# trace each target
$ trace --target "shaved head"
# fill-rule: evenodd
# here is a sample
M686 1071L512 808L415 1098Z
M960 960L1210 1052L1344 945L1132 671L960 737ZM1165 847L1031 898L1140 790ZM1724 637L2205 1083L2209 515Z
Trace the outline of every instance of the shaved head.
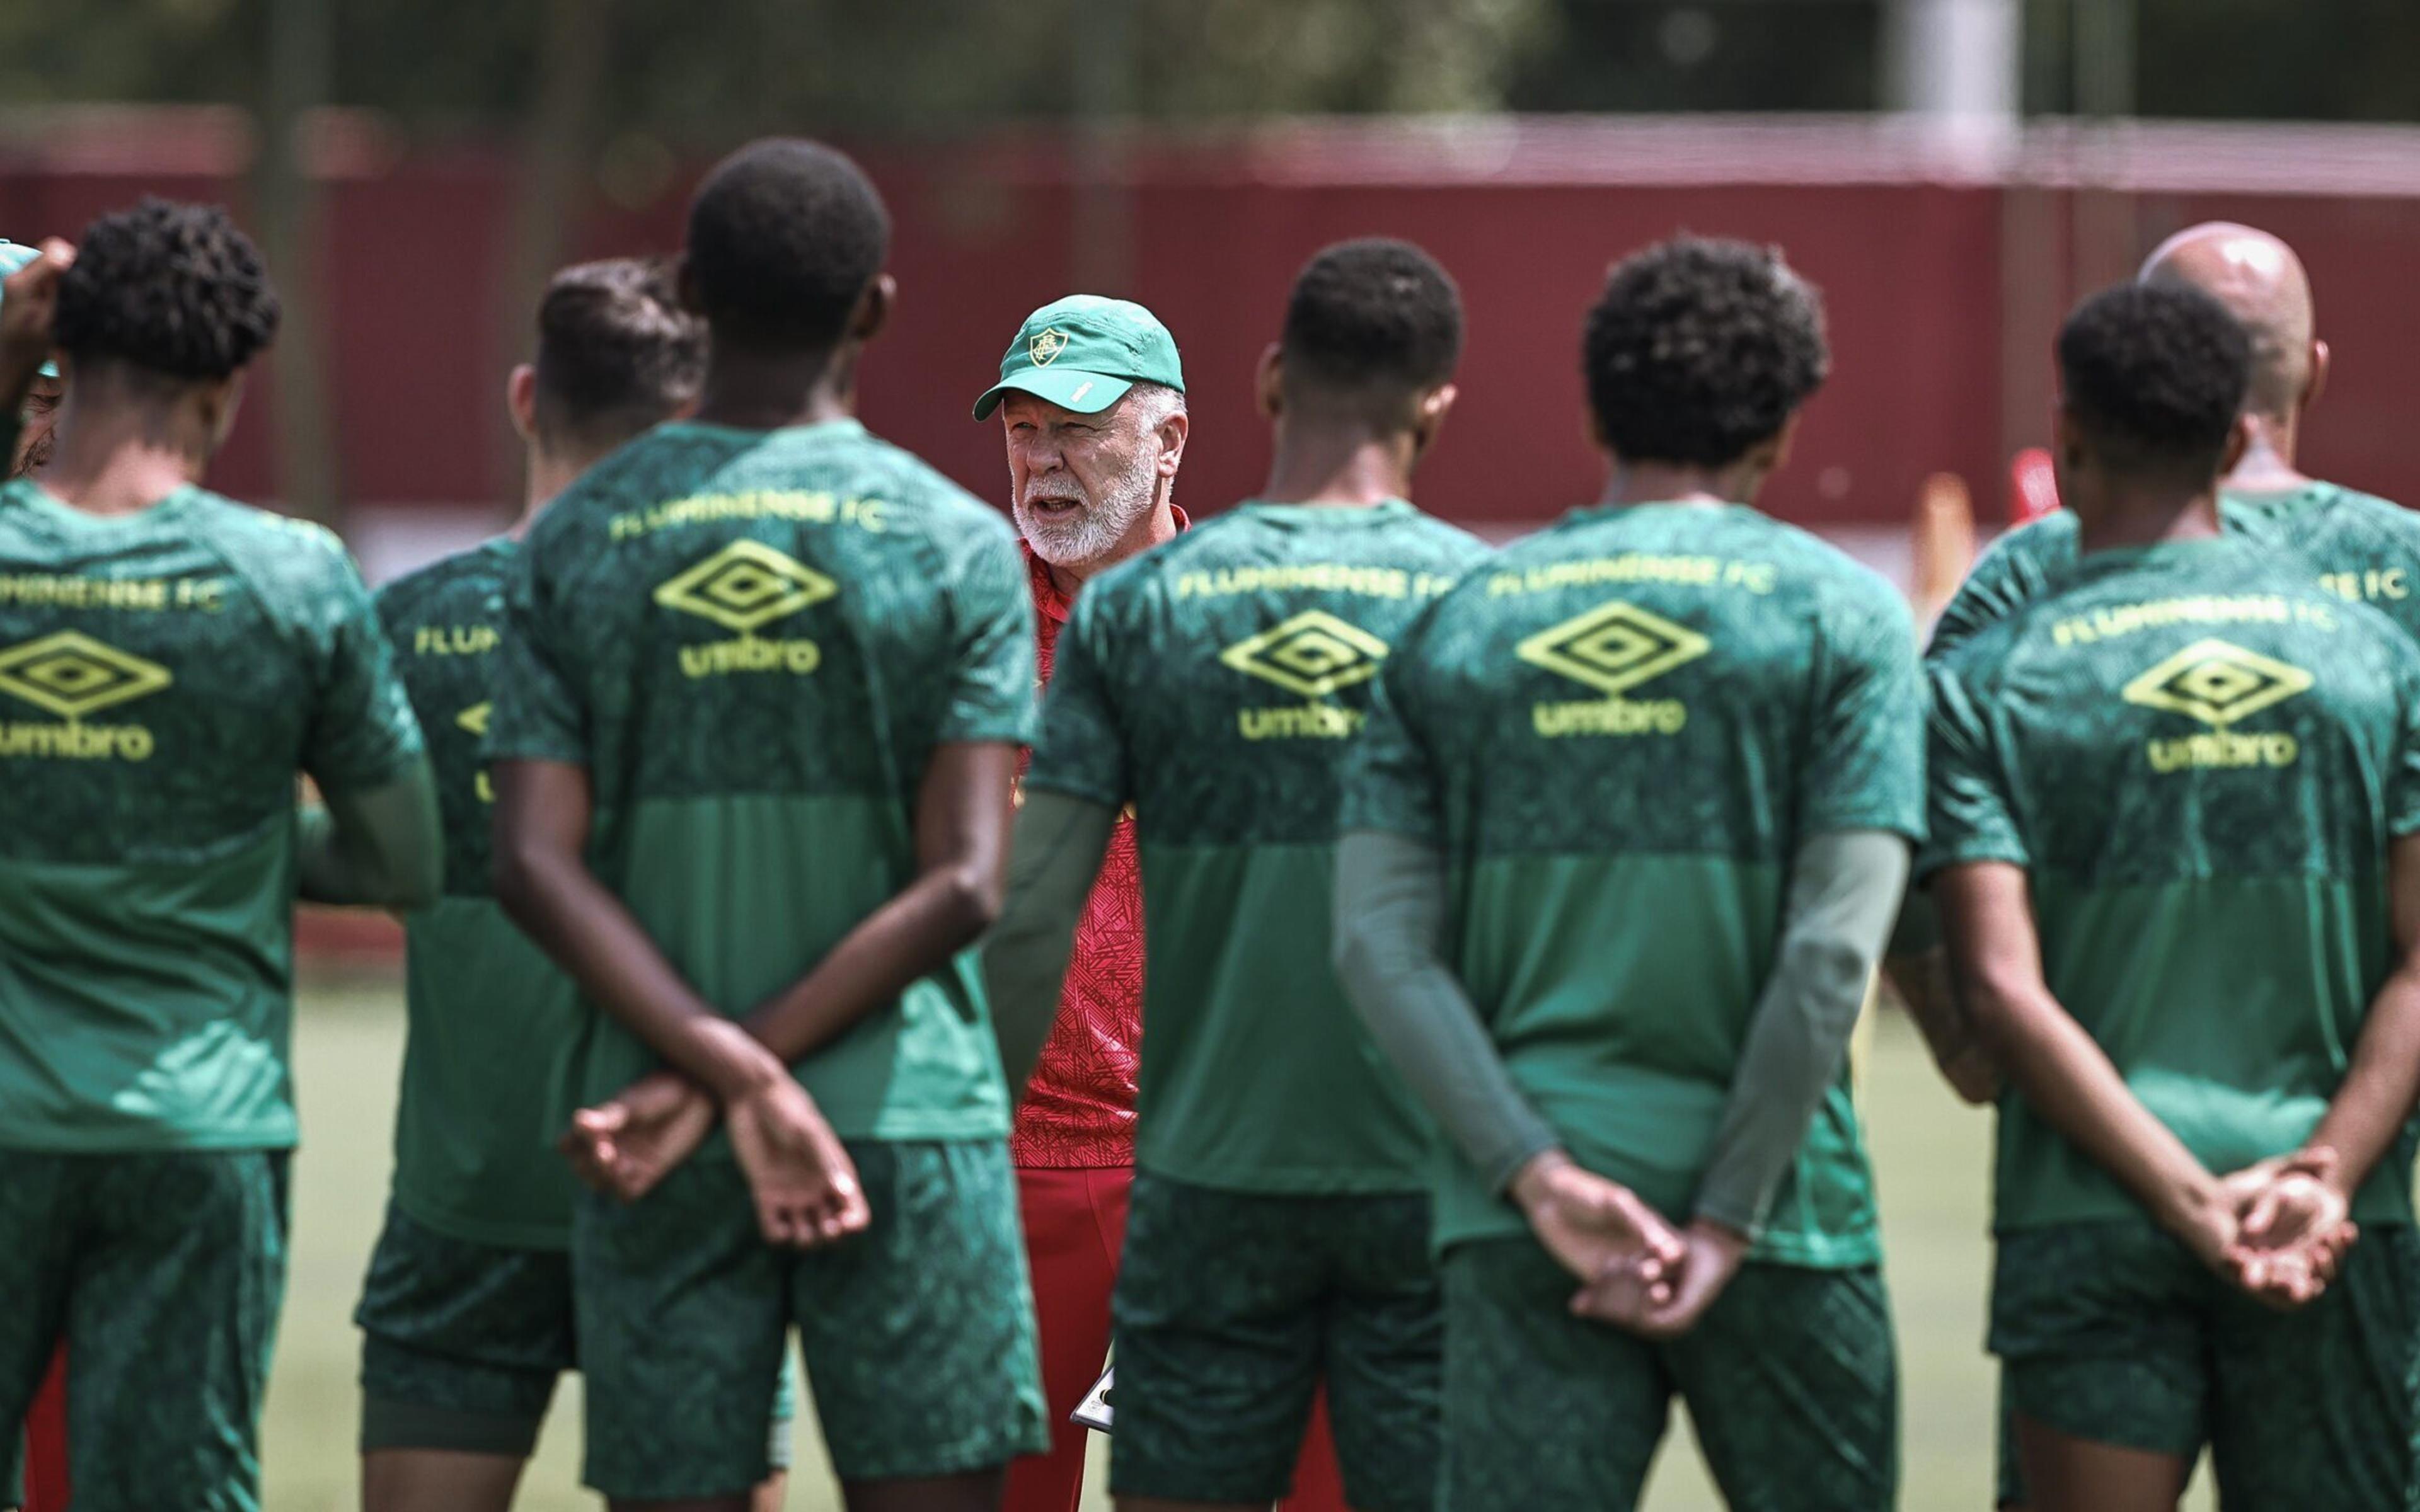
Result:
M2252 346L2252 374L2244 407L2253 416L2288 422L2308 398L2322 358L2315 345L2314 305L2309 281L2300 258L2285 241L2267 232L2233 223L2214 222L2191 226L2164 241L2144 264L2139 279L2145 284L2190 285L2213 297L2242 323Z

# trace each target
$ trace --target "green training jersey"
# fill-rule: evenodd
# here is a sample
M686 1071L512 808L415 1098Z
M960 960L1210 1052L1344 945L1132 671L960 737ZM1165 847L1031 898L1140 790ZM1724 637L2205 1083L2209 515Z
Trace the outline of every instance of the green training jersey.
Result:
M1035 673L1032 608L1013 530L1003 517L852 420L765 432L681 422L661 426L609 456L545 511L518 555L494 679L488 758L572 763L588 768L595 805L587 860L689 983L720 1011L737 1017L793 983L916 876L914 802L936 745L1028 740ZM1009 1105L973 951L963 952L794 1068L839 1134L917 1141L1004 1136ZM580 1059L580 1096L606 1098L659 1065L653 1052L620 1024L599 1016Z
M0 487L0 775L9 816L0 826L0 1148L81 1153L291 1147L297 1138L289 1064L298 770L334 793L384 785L419 757L422 743L364 583L333 534L189 487L135 515L84 514L22 479Z
M1348 795L1345 827L1397 832L1438 847L1454 877L1445 949L1515 1081L1584 1166L1622 1182L1675 1220L1689 1216L1778 940L1790 869L1804 839L1859 828L1921 834L1922 691L1910 617L1895 590L1824 543L1745 507L1667 503L1583 509L1502 553L1423 617L1388 663L1362 766ZM1813 1266L1863 1266L1879 1257L1871 1179L1845 1068L1776 1193L1757 1253L1762 1259ZM1524 1232L1521 1217L1449 1151L1440 1186L1440 1242Z
M2048 988L2108 1055L2135 1095L2213 1172L2225 1173L2300 1146L2335 1093L2392 955L2384 863L2390 838L2420 828L2420 651L2381 616L2313 585L2303 564L2244 539L2218 539L2097 553L2064 570L2045 594L1934 663L1930 841L1921 868L2003 861L2026 869ZM2133 1198L2009 1092L2000 1104L1995 1209L1998 1230L2142 1214ZM2355 1199L2361 1222L2410 1222L2410 1148L2384 1161Z
M493 902L489 885L491 791L479 753L489 720L491 667L503 634L504 593L515 543L501 537L439 562L385 586L376 600L438 778L445 843L443 898L407 919L407 1038L395 1140L394 1199L416 1222L448 1236L479 1244L539 1248L566 1247L576 1182L553 1143L574 1105L566 1077L586 1021L573 986Z
M1148 965L1137 1110L1137 1166L1199 1185L1258 1193L1384 1193L1419 1190L1428 1134L1424 1118L1362 1028L1330 969L1330 913L1340 785L1348 753L1363 733L1373 681L1411 618L1485 552L1481 543L1400 501L1367 508L1248 503L1086 586L1062 637L1028 785L1110 806L1135 806Z
M2420 637L2420 516L2395 503L2331 483L2314 481L2300 488L2275 493L2230 493L2221 496L2221 522L2231 532L2293 552L2316 569L2319 587L2341 598L2372 604L2413 637ZM2000 536L1979 558L1934 626L1927 655L1937 657L2040 596L2077 558L2077 522L2072 513L2062 510Z

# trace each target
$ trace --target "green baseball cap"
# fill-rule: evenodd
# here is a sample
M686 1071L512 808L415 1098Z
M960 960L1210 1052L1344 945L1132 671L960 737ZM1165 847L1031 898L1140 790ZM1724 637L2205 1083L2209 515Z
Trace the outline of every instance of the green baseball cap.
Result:
M1096 413L1115 404L1137 380L1185 391L1178 349L1170 332L1146 308L1128 301L1075 294L1044 306L1028 316L1001 360L1000 381L984 393L974 404L973 416L978 421L989 418L1009 390L1025 392L1078 413Z
M39 257L39 249L0 239L0 279L12 275ZM60 376L54 362L46 362L39 371L43 377L55 378Z

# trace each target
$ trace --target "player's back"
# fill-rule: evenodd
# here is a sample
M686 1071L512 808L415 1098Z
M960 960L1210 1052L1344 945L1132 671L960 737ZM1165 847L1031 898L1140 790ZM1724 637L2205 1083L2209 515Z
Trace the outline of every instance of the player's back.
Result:
M2220 517L2226 530L2295 554L2310 564L2323 589L2342 598L2371 603L2415 639L2420 639L2420 516L2386 500L2326 481L2313 480L2287 491L2222 493ZM2040 596L2076 563L2078 552L2076 517L2063 509L2001 535L1978 561L1931 631L1927 656L1941 656Z
M419 735L395 680L365 585L331 534L188 487L131 517L87 516L22 480L0 488L0 757L10 817L0 828L0 1145L68 1150L283 1148L296 1137L288 1072L297 771L335 791L383 784L420 751Z
M1332 881L1342 774L1366 720L1370 685L1404 625L1485 551L1479 541L1397 501L1368 508L1247 503L1088 585L1061 640L1046 730L1028 785L1136 808L1148 956L1136 1157L1141 1168L1200 1185L1247 1191L1406 1191L1418 1188L1425 1126L1344 1002L1328 963Z
M1632 1186L1667 1211L1684 1213L1724 1104L1756 999L1772 966L1790 861L1807 835L1862 827L1915 833L1920 822L1920 696L1908 613L1888 585L1816 539L1742 506L1653 505L1586 509L1507 549L1426 616L1387 682L1388 702L1434 776L1440 836L1460 881L1449 942L1455 964L1517 1082L1586 1165ZM1873 1257L1872 1199L1846 1082L1828 1099L1774 1209L1765 1255L1819 1263ZM1466 1174L1450 1184L1439 1213L1445 1238L1512 1231L1517 1221Z
M2420 774L2409 769L2420 703L2420 650L2382 616L2315 585L2304 564L2252 539L2227 538L2099 553L2068 569L2047 595L1934 665L1934 865L1999 860L2026 867L2048 987L2110 1057L2137 1097L2212 1170L2232 1170L2295 1147L2325 1110L2389 960L2384 860L2391 830L2420 825ZM1999 1165L1999 1227L2130 1216L2140 1211L2114 1181L2016 1101L2004 1106ZM2410 1221L2406 1151L2362 1192L2355 1216Z
M441 560L383 586L376 599L402 681L421 724L437 782L444 847L442 897L406 918L406 991L409 1024L396 1130L395 1198L416 1222L472 1242L521 1246L563 1243L577 1183L552 1144L574 1107L567 1072L584 1026L574 987L493 901L490 883L491 787L480 758L491 709L491 671L503 632L504 593L516 543L503 536Z
M908 454L843 421L766 432L677 422L658 428L603 460L542 515L521 552L488 751L490 758L571 761L588 767L596 806L589 860L687 980L726 1013L743 1013L791 982L915 876L914 798L935 747L947 741L1019 742L1029 733L1033 663L1031 600L1008 523ZM962 956L798 1068L832 1126L844 1135L897 1138L985 1137L1004 1132L1006 1105L972 960ZM655 1063L637 1038L612 1023L599 1024L581 1083L584 1097L609 1097Z

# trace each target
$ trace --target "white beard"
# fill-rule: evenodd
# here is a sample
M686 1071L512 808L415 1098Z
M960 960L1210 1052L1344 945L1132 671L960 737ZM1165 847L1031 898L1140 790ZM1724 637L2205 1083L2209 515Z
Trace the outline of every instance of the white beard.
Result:
M1075 567L1090 564L1108 555L1151 510L1155 501L1156 470L1145 468L1117 481L1102 498L1084 506L1071 518L1053 520L1040 517L1030 506L1036 500L1058 501L1067 495L1031 494L1016 502L1013 513L1018 530L1035 554L1055 566Z

